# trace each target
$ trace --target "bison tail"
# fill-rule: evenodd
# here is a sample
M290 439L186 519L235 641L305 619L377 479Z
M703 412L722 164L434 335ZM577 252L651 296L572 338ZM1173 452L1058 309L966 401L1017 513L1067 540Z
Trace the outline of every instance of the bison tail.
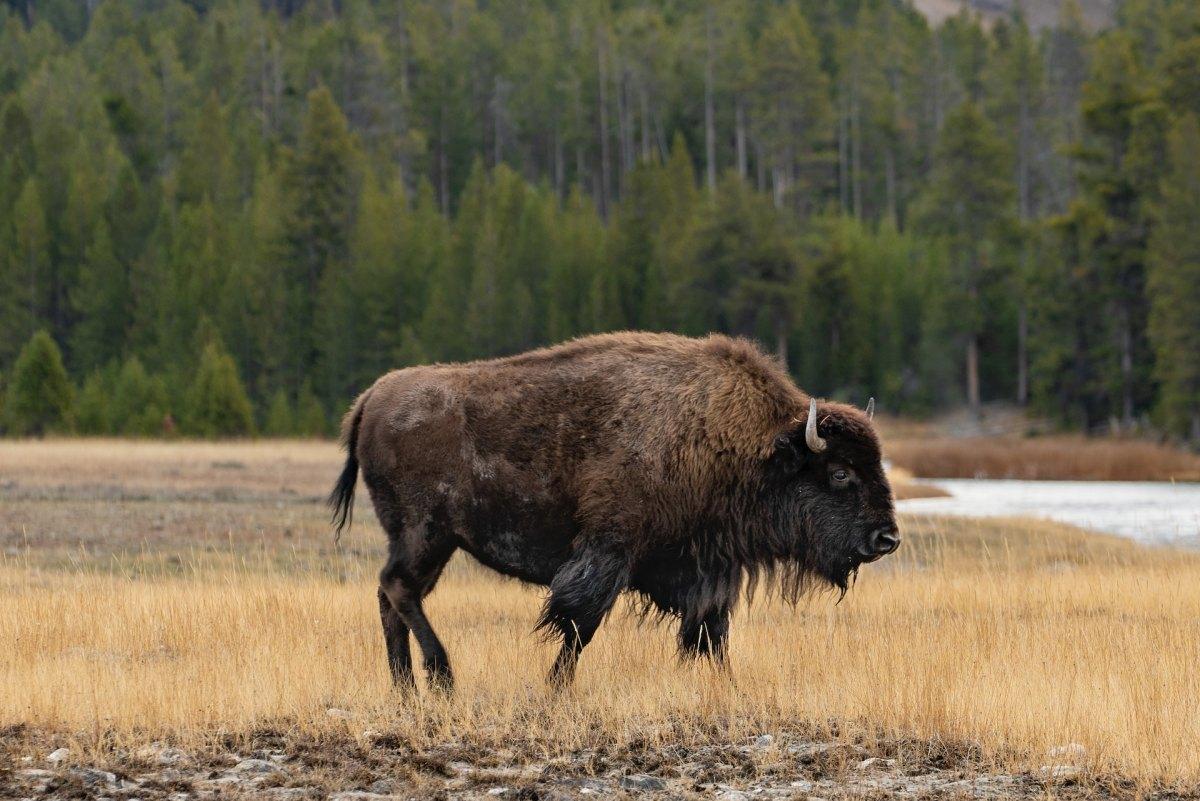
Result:
M340 541L341 532L352 524L353 508L358 471L357 446L358 432L367 398L369 394L369 390L361 395L343 420L341 441L348 454L343 470L328 498L328 503L332 510L331 522L335 529L335 542Z

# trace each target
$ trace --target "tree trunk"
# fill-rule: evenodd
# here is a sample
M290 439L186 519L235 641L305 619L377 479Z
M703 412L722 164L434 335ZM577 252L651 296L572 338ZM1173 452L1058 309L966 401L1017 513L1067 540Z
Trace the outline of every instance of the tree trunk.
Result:
M1027 221L1032 214L1030 191L1029 142L1030 138L1029 129L1029 104L1027 94L1027 87L1021 86L1018 125L1017 171L1018 205L1019 218L1023 222Z
M599 209L602 217L607 218L608 206L611 192L610 188L611 160L608 129L607 86L608 81L606 59L606 43L602 32L597 30L598 87L598 118L601 161L600 168L601 174L599 184Z
M649 109L648 93L644 86L639 86L641 124L640 128L641 140L641 149L640 156L641 160L648 162L652 161L651 119Z
M740 96L736 99L735 114L736 119L735 126L736 149L738 174L743 180L748 177L747 140L745 112L744 102Z
M439 197L442 214L449 214L449 194L448 161L446 148L447 128L445 106L439 108L438 164Z
M981 416L981 405L979 371L978 334L972 333L968 336L966 352L966 374L968 407L974 419L978 420Z
M1126 430L1132 429L1134 417L1133 376L1132 333L1130 329L1129 314L1126 312L1122 314L1120 337L1121 355L1120 360L1122 391L1122 427Z
M789 356L788 351L788 328L787 321L782 313L777 315L774 326L776 343L776 355L779 362L786 372L788 368L788 360Z
M856 81L851 86L850 147L850 156L851 184L853 216L857 221L863 218L861 169L862 153L861 105Z
M766 170L762 147L757 140L754 143L756 158L756 188L759 193L765 191L766 183Z
M618 196L624 196L626 192L626 175L629 168L628 139L628 116L626 104L626 84L624 70L618 59L614 65L615 73L617 77L617 122L618 144L618 183L617 188Z
M493 122L493 168L498 167L502 159L502 135L501 124L502 104L500 80L498 76L494 79L493 86L492 112Z
M715 101L714 76L714 51L713 10L710 2L706 8L706 47L705 70L705 141L706 163L706 185L711 190L716 188L716 166Z
M838 184L840 209L843 214L848 213L850 208L849 171L849 140L847 119L848 119L845 85L843 80L840 84L841 88L838 94L837 143L838 155Z
M885 150L885 180L886 202L886 217L894 227L898 227L896 172L896 161L893 147L889 145Z
M1025 301L1023 299L1019 304L1017 333L1018 337L1017 348L1017 385L1016 400L1018 405L1025 406L1028 401L1028 312Z
M556 120L553 133L554 163L554 176L556 195L560 200L565 196L565 161L563 144L559 122Z

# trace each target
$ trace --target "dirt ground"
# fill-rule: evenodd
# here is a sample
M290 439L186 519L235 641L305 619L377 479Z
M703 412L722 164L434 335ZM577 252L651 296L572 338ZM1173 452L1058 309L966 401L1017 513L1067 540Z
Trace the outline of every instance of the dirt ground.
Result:
M978 799L1152 797L1157 793L1116 779L1085 775L1066 753L1050 759L1042 770L1021 776L994 770L968 748L928 742L881 741L866 746L839 740L815 740L802 732L767 733L738 742L726 742L714 726L712 742L668 745L647 742L615 747L602 744L547 758L537 741L483 749L469 741L419 748L387 734L369 731L351 733L354 721L347 721L347 732L317 736L264 729L247 736L227 738L203 749L183 750L160 742L129 748L108 745L66 748L33 733L15 729L4 732L0 792L4 798L243 799L378 801L385 799L566 799L639 797L749 801L753 799Z

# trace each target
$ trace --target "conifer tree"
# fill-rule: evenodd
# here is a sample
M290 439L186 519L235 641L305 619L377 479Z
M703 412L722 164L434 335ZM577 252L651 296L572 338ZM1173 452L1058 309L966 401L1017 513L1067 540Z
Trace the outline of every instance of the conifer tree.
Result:
M285 390L279 389L271 396L262 430L265 435L273 437L289 437L295 434L295 421L291 403Z
M345 269L355 209L358 161L357 147L344 116L326 87L321 86L309 92L306 112L297 149L289 156L284 181L286 207L282 261L287 271L286 322L288 328L289 378L298 383L316 363L317 345L312 328L314 312L326 274ZM329 279L326 289L341 287L338 281Z
M1150 304L1149 331L1156 354L1156 374L1162 386L1161 407L1164 418L1172 430L1200 443L1200 229L1196 226L1200 216L1200 126L1194 113L1186 113L1168 135L1169 155L1159 207L1158 223L1150 242L1148 285Z
M919 212L922 229L941 240L948 254L956 314L955 328L964 348L965 397L974 414L979 414L982 395L980 380L980 339L985 330L988 291L994 284L1004 264L1006 246L1011 242L1013 190L1008 155L989 123L975 104L968 101L948 116L939 139L936 165Z
M129 436L153 436L162 434L164 421L169 411L166 387L161 377L149 375L139 359L135 356L125 361L116 377L109 406L109 422L113 433Z
M66 372L58 346L44 329L34 334L22 350L14 364L6 398L7 427L15 434L40 436L47 433L67 431L71 429L74 392Z
M298 396L295 415L295 433L304 436L314 437L327 436L330 432L329 420L325 410L320 400L314 392L310 383L306 381L302 386Z
M236 365L217 341L209 341L203 348L197 369L187 392L186 415L181 422L186 433L207 438L226 436L246 436L255 433L251 405L239 378Z
M96 369L89 374L84 382L75 404L75 430L79 433L89 435L105 435L113 433L110 418L109 408L111 393L111 381L107 370Z

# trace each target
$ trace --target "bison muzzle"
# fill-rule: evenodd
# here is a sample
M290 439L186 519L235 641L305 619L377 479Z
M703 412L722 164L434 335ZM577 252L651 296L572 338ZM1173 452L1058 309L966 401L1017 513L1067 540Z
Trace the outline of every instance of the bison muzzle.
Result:
M901 541L871 416L848 405L813 400L795 386L780 365L749 342L717 335L696 339L664 334L622 333L581 338L561 345L490 361L415 367L387 373L357 399L342 424L347 461L330 499L338 532L349 522L359 467L389 544L388 560L380 575L378 599L392 678L401 685L414 683L408 633L416 636L430 680L445 687L452 683L451 664L421 605L452 555L459 547L499 573L550 588L538 627L562 639L550 680L569 682L582 651L624 590L640 594L646 610L679 619L678 644L683 653L724 661L730 616L740 596L764 576L775 576L790 602L816 586L845 590L859 566L893 552Z

